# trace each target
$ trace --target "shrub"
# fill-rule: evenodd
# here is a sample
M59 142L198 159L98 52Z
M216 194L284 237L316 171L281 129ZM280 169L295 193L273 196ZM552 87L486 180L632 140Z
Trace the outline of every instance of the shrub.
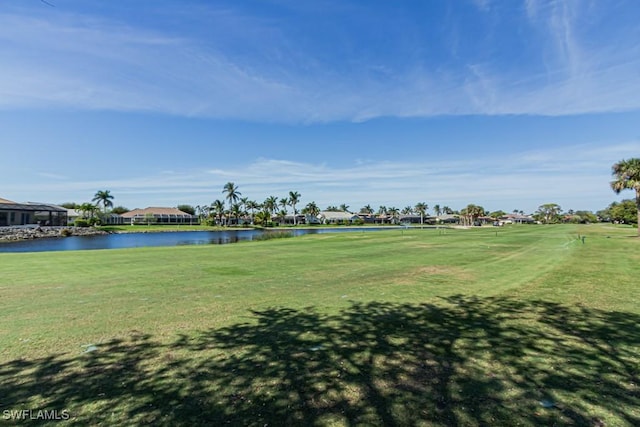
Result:
M72 230L68 228L63 228L65 229L61 229L59 234L61 235L59 236L67 237L73 235L73 234Z
M89 222L87 219L77 218L74 223L74 226L79 227L89 227Z
M252 240L258 241L262 241L274 239L286 238L293 237L293 233L289 231L275 231L271 232L266 232L259 234L255 235Z

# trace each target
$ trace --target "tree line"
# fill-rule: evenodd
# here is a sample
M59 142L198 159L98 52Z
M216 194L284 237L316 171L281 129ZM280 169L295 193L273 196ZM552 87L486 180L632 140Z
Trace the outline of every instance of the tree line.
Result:
M227 225L238 224L240 219L249 220L251 224L267 226L276 218L282 221L291 214L293 225L297 225L299 214L317 217L321 210L313 200L299 209L302 195L296 191L291 191L284 197L269 196L261 203L243 196L234 182L227 182L222 189L223 197L215 200L209 205L198 205L194 207L184 204L176 207L183 212L198 216L201 222L210 225ZM595 213L588 211L574 211L570 209L565 213L557 203L544 203L531 216L535 221L548 224L563 222L588 223L602 221L635 224L640 223L640 157L617 162L611 167L614 180L609 183L613 191L618 194L627 189L635 190L635 200L626 199L619 202L613 202L606 208ZM113 207L114 197L109 190L98 190L90 203L62 203L64 207L78 210L92 225L100 221L100 217L109 213L120 214L127 212L127 208L121 206ZM403 215L419 215L421 224L428 215L429 205L424 202L418 202L414 206L408 205L401 209L394 206L389 207L381 205L376 209L368 204L360 208L357 213L363 215L373 216L393 222ZM435 216L448 215L457 215L462 225L473 225L481 218L492 218L496 220L508 214L501 210L490 212L479 205L470 204L459 211L437 204L432 207ZM351 213L349 206L345 204L327 206L325 211L339 211ZM524 216L523 210L514 209L513 214Z

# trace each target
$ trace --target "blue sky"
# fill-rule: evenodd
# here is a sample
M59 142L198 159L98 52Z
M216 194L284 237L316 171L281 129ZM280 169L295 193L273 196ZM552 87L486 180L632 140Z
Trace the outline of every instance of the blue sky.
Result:
M632 194L615 195L609 188L611 165L620 159L640 156L640 1L432 0L419 1L277 0L250 1L148 0L126 1L58 0L5 0L0 5L0 197L17 201L88 202L97 190L111 190L115 204L127 207L201 205L223 197L222 186L235 181L243 195L259 202L271 194L281 198L293 189L302 194L302 205L313 200L322 208L343 203L356 210L366 204L402 207L420 202L459 209L471 202L492 209L535 211L541 203L558 203L565 209L597 210Z

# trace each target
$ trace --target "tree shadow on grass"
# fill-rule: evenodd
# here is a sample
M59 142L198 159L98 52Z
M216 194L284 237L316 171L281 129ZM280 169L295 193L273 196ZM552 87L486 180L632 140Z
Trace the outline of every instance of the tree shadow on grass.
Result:
M628 313L608 312L541 301L525 302L511 299L455 296L431 304L357 303L334 315L319 313L312 307L302 310L279 308L252 312L250 322L182 336L169 345L144 334L133 334L130 340L102 343L96 351L71 357L60 355L34 360L14 360L0 365L0 410L18 410L34 402L44 409L69 409L72 424L239 425L449 425L640 425L640 392L638 382L640 355L640 316Z

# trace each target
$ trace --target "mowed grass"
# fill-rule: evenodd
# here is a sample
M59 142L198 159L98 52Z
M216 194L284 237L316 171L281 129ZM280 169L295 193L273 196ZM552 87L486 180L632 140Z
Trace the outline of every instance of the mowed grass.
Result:
M604 225L578 226L563 225L457 230L414 229L327 234L228 245L0 255L0 411L37 410L67 410L71 417L63 423L82 425L352 425L585 425L630 426L640 424L640 239L634 238L635 230Z

